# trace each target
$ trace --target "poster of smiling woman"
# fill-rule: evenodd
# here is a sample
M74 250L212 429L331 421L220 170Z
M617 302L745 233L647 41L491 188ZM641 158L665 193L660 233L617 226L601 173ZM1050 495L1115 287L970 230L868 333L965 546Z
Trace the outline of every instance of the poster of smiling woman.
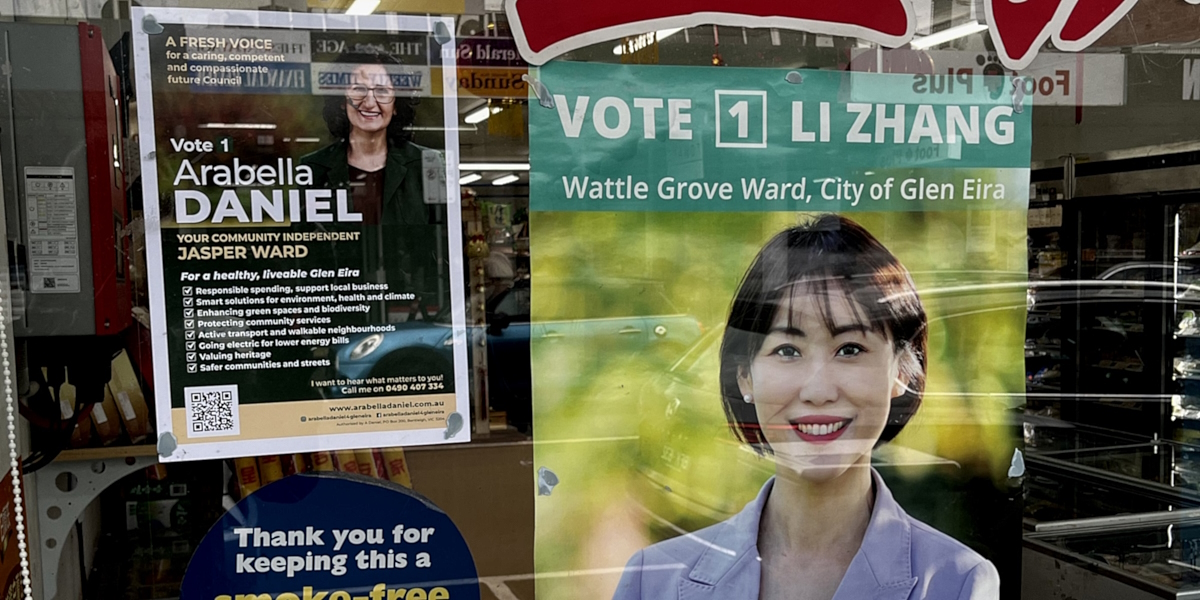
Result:
M950 94L920 93L911 76L818 71L601 65L557 62L538 70L543 96L531 108L531 208L534 342L535 464L539 472L535 545L538 596L629 600L668 598L742 599L804 597L843 600L868 598L991 599L1018 592L1020 502L1008 475L1020 439L1008 414L1022 402L1031 105L1006 78L972 78Z
M163 461L469 441L465 335L457 177L447 177L446 164L457 164L457 104L453 85L436 97L434 74L455 77L452 19L149 8L135 10L135 55L143 197L145 210L159 451Z

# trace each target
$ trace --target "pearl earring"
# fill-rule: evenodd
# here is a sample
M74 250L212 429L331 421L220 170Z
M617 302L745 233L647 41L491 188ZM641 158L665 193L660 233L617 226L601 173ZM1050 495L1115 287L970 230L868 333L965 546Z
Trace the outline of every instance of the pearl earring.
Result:
M747 404L752 404L753 402L753 398L751 394L744 394L743 397L743 401Z

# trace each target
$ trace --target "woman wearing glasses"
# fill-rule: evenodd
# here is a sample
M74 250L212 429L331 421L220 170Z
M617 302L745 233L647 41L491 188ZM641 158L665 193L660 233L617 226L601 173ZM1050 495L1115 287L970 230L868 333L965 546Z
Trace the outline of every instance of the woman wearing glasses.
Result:
M339 265L360 269L363 281L389 284L388 292L423 298L435 304L438 285L437 261L445 258L436 243L436 225L425 202L422 160L426 149L411 143L409 130L415 118L415 102L412 97L399 95L388 67L399 64L387 54L370 55L352 71L344 94L327 96L323 110L323 116L334 142L300 160L313 169L315 188L349 188L354 212L362 214L362 222L354 226L361 232L361 260L349 257L359 253L344 251L346 243L338 243ZM388 306L381 301L373 304L367 319L371 322L387 322Z
M398 219L403 222L415 219L424 220L421 168L422 149L412 144L408 130L416 116L412 99L398 97L386 65L395 63L388 56L379 54L371 57L374 61L358 65L352 72L344 94L327 96L323 111L324 120L334 139L333 143L300 159L314 169L314 183L319 187L351 187L355 211L361 213L365 224L377 224Z

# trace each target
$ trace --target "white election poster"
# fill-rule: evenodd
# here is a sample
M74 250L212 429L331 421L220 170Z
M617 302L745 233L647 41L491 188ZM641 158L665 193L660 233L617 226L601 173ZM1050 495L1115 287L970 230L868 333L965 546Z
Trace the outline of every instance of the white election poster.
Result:
M451 84L440 98L429 96L431 64L453 81L455 60L452 19L148 8L134 10L138 105L151 301L159 456L165 461L469 441L468 403L458 177L457 101ZM451 172L438 178L425 176L430 166Z

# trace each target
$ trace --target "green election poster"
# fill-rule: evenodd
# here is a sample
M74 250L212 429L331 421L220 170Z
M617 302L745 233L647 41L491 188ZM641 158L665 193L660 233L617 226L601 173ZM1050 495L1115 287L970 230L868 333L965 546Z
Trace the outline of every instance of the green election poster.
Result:
M796 553L852 549L823 584L834 598L878 597L889 589L947 598L993 598L1020 575L1020 506L1007 475L1020 440L1007 414L1022 403L1031 104L1007 78L979 77L941 97L914 92L912 76L823 71L608 65L558 62L540 68L531 110L531 228L535 466L538 470L535 546L539 598L659 598L695 590L697 597L754 598L783 581Z
M460 218L457 177L446 177L447 163L457 165L457 103L452 89L434 98L430 64L450 78L455 71L450 21L435 18L329 15L151 8L135 10L135 54L159 453L164 461L469 441L468 412Z

